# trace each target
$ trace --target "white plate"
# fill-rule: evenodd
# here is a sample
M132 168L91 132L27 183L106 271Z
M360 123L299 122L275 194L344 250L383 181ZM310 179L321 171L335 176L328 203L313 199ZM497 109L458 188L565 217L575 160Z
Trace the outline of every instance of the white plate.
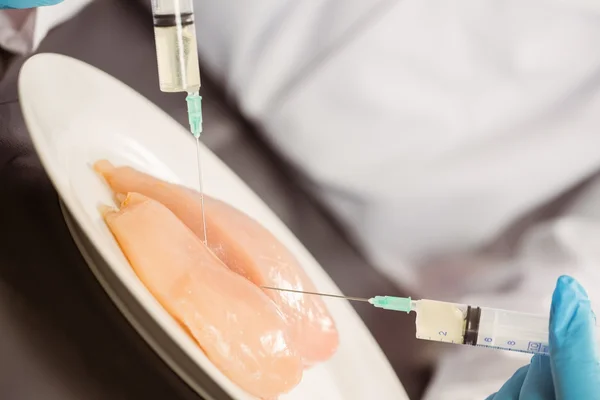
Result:
M106 158L117 164L127 164L168 180L197 188L195 141L188 131L153 104L124 84L95 68L72 58L53 54L41 54L31 58L23 65L19 81L19 92L24 116L37 151L65 206L65 215L78 244L90 266L106 290L133 325L157 352L192 388L207 399L226 399L245 400L251 398L222 374L155 300L136 277L101 218L96 207L101 202L112 203L109 191L89 166L96 160ZM367 400L406 400L406 394L382 352L358 316L346 301L332 300L327 303L340 331L340 348L331 360L306 372L300 385L280 400ZM319 289L324 292L339 293L339 289L302 245L265 204L209 150L203 147L202 156L205 190L210 195L222 199L252 216L273 232L295 255ZM186 104L181 94L182 108Z

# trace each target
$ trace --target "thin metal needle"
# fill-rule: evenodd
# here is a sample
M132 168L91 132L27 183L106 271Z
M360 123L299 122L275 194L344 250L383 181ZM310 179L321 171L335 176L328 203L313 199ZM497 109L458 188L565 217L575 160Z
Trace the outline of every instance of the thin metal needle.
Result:
M369 302L369 299L365 298L347 296L330 294L321 293L304 291L295 290L278 288L265 286L261 286L261 288L265 289L281 291L298 293L305 294L323 296L337 298L345 299L347 300L354 301Z
M200 144L199 135L196 139L196 148L198 175L199 189L201 204L202 215L203 225L203 231L204 237L203 239L204 245L207 245L207 232L205 214L204 200L203 179L201 163Z

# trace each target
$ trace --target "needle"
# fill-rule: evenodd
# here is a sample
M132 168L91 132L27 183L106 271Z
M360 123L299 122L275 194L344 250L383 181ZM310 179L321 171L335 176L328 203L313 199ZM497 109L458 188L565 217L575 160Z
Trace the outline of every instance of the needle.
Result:
M204 238L203 239L204 245L207 245L207 232L205 214L205 207L204 196L203 181L201 163L201 156L200 141L198 136L196 139L197 159L198 177L199 185L199 189L201 204Z
M369 299L366 298L354 297L339 295L321 293L313 292L303 291L288 289L277 288L265 286L260 286L264 289L274 290L281 291L298 293L305 294L322 296L338 298L354 301L369 302Z
M408 313L414 310L416 303L410 297L404 298L405 297L383 296L377 296L370 298L353 297L340 295L329 294L296 290L278 288L266 286L261 286L261 288L265 289L288 292L313 295L330 297L344 299L351 301L367 302L376 307L396 311L400 311Z

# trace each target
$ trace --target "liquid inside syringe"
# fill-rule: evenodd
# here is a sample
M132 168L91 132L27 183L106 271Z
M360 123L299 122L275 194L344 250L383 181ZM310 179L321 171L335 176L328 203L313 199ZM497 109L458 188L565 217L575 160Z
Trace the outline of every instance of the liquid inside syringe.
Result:
M190 94L198 92L201 85L195 25L191 0L179 1L154 0L153 2L156 6L154 12L154 28L160 90L164 92L186 92Z

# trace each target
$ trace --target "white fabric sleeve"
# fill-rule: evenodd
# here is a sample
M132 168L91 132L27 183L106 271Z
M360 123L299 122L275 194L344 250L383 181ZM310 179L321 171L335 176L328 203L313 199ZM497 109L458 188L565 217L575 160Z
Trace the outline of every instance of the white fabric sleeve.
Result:
M367 2L360 0L322 0L318 1L294 0L194 0L194 5L199 52L204 65L225 84L228 91L244 109L248 116L260 119L278 98L306 76L311 74L312 69L333 55L337 49L362 29L363 25L384 9L386 4L394 3L389 0L375 0Z
M453 3L442 0L369 1L355 0L303 1L262 0L247 2L237 0L197 1L196 6L198 40L202 59L223 82L244 113L261 128L266 138L309 179L312 192L336 215L374 265L404 287L409 286L418 293L438 277L419 268L429 258L476 249L503 231L511 222L600 168L600 79L600 24L595 22L599 12L561 2L534 0L491 1L469 0Z

